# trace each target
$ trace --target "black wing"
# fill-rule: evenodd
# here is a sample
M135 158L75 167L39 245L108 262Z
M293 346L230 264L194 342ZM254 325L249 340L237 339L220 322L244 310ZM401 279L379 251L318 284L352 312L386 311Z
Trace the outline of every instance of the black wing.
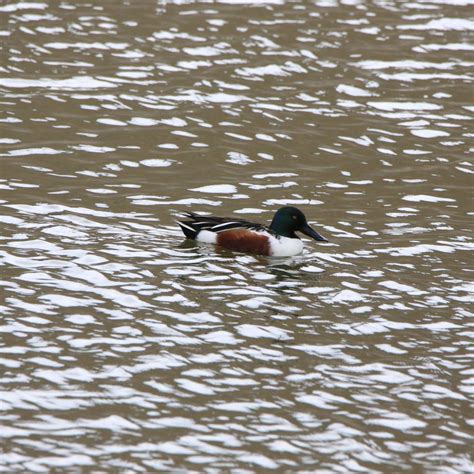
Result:
M180 221L178 223L187 238L194 239L201 230L207 230L218 233L233 229L246 229L260 231L269 231L268 228L260 224L254 223L241 219L210 216L204 216L189 212L184 214L190 220Z

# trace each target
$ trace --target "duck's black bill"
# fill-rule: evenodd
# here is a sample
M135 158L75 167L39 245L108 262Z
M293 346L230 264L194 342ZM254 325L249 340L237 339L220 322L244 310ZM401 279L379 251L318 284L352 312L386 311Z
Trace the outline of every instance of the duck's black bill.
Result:
M326 242L328 242L328 240L322 236L317 232L307 225L299 230L301 231L301 232L317 241Z

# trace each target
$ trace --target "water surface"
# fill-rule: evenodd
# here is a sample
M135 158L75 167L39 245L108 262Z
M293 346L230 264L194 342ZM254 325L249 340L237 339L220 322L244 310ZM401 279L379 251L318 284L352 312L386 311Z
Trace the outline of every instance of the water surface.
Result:
M472 193L474 24L471 1L315 1L121 2L103 0L92 2L8 2L0 6L3 62L0 71L0 260L1 470L12 472L166 471L207 472L472 472L474 370L472 366ZM327 245L307 241L304 254L290 259L272 259L239 254L184 242L175 221L180 211L192 210L268 222L278 207L290 204L301 208L312 225L331 241Z

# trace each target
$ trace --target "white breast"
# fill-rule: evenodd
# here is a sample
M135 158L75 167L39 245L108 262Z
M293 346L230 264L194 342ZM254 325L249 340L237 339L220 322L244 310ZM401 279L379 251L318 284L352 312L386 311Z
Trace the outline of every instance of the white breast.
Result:
M298 254L302 252L303 248L303 243L299 238L278 237L270 236L270 255L273 256L280 257L293 256Z

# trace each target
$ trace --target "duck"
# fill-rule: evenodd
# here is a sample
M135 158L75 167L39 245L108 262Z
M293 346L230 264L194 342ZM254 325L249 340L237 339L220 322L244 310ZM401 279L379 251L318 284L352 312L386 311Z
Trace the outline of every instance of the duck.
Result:
M187 219L177 221L186 238L203 243L216 245L220 247L239 252L276 257L288 257L300 254L303 250L303 243L295 232L300 232L319 242L328 242L328 240L310 227L305 216L302 211L295 207L286 206L277 210L269 226L251 222L242 219L200 215L193 212L187 212L182 215Z

